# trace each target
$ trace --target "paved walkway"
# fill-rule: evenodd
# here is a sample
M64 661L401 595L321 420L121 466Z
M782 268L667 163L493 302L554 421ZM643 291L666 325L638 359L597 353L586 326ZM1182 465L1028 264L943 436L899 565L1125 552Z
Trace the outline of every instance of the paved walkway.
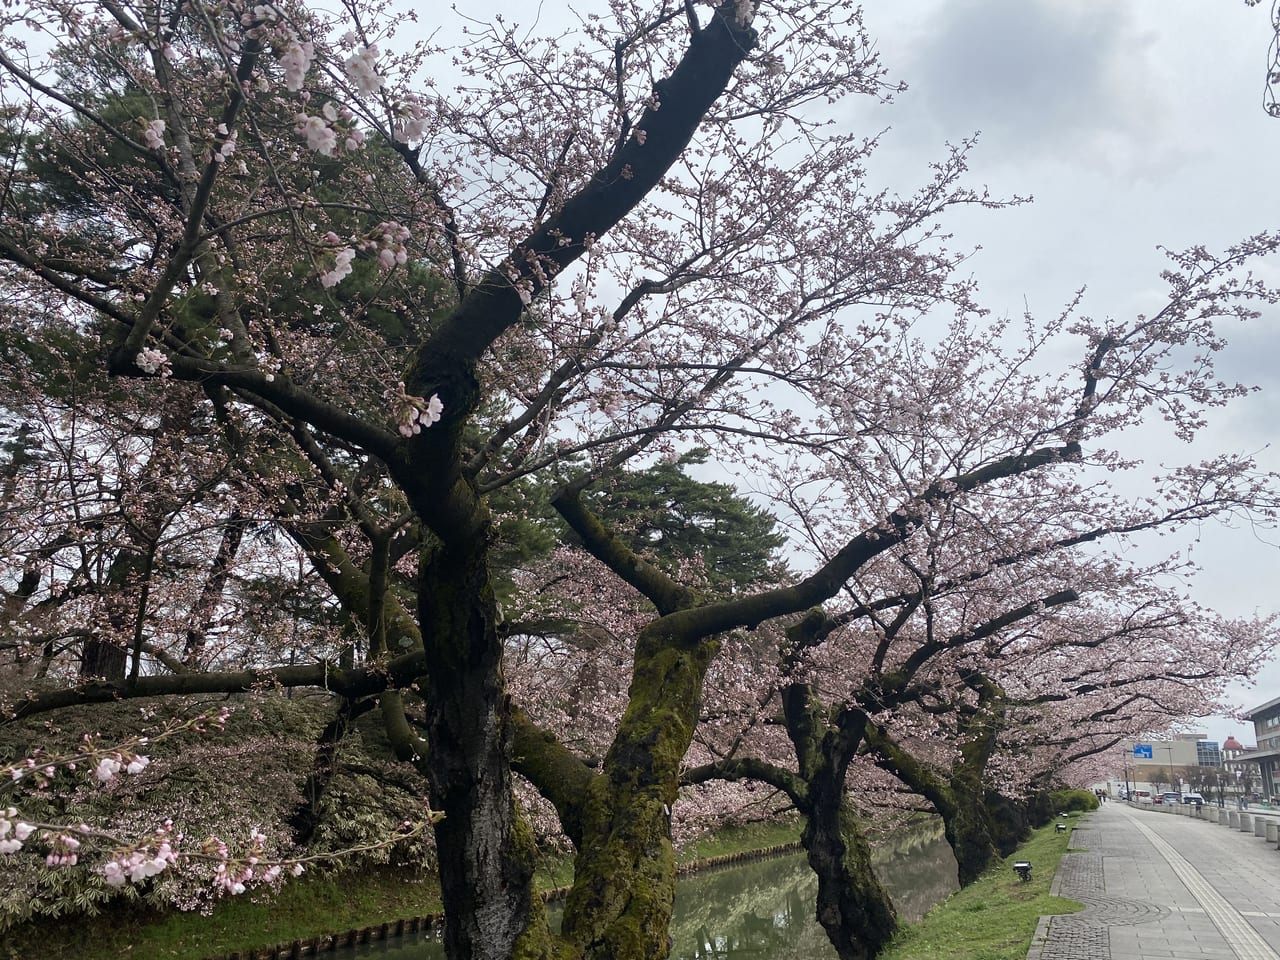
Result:
M1275 844L1228 826L1110 801L1077 822L1072 837L1071 850L1061 861L1052 892L1086 903L1086 909L1079 914L1042 918L1027 960L1280 960L1280 852Z

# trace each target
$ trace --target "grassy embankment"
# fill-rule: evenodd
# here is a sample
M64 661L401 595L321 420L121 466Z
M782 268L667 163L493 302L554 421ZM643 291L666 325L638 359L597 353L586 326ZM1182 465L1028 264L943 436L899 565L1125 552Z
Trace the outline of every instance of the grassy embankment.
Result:
M311 878L287 885L275 899L229 898L221 901L211 917L187 913L145 915L117 912L89 920L50 922L7 932L0 959L74 957L84 960L205 958L439 911L438 890L433 876L417 878L402 871L384 871ZM1059 859L1067 849L1069 834L1058 835L1052 825L1036 832L1015 856L1034 863L1033 880L1021 883L1007 864L999 864L974 884L940 904L918 924L907 925L882 960L1024 960L1040 915L1079 911L1081 904L1049 895L1049 887ZM689 862L790 842L798 837L797 825L756 826L728 830L686 848L679 859ZM567 861L549 861L539 873L539 886L549 890L568 882L571 868Z
M1039 830L1009 860L999 863L975 882L932 909L920 923L904 926L896 941L878 960L1013 960L1025 960L1040 915L1074 913L1084 908L1079 902L1049 895L1049 889L1059 861L1068 848L1070 831L1059 835L1052 824ZM1010 866L1016 858L1033 863L1032 880L1022 883Z
M136 909L111 911L95 918L47 921L0 933L0 960L44 960L65 957L81 960L173 960L196 960L399 920L437 913L441 908L435 875L416 876L403 870L387 870L360 873L305 877L284 887L275 898L256 900L250 895L222 899L210 917L192 913L139 913ZM688 846L678 858L682 863L778 845L799 839L798 824L735 827ZM550 890L570 882L572 864L566 859L547 860L536 878L541 889Z

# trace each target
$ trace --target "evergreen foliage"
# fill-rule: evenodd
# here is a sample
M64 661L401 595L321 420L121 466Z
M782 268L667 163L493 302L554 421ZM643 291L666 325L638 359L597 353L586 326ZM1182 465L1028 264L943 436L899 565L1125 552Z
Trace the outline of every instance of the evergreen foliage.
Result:
M699 447L675 458L638 470L617 473L606 487L587 495L592 509L627 542L629 547L672 574L688 561L698 562L709 588L714 592L736 592L762 582L778 582L786 577L786 563L778 556L786 537L777 530L777 519L727 483L696 479L688 469L707 465L711 451Z

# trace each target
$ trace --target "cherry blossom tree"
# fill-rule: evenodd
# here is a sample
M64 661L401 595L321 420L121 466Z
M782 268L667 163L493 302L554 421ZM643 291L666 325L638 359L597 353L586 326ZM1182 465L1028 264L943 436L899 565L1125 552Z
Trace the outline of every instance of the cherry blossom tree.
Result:
M429 540L420 550L417 610L433 668L423 676L421 655L379 673L424 687L430 750L417 742L393 693L382 696L389 729L403 756L422 758L444 817L438 829L452 953L505 955L546 937L529 891L531 865L511 795L495 610L488 585L485 486L527 471L546 434L550 398L561 416L606 374L620 390L642 370L627 355L651 349L644 321L612 338L613 371L549 357L554 380L542 401L527 388L559 341L588 357L649 295L672 293L778 222L776 210L743 224L728 215L658 281L640 284L615 317L569 308L583 297L554 296L543 324L521 328L524 310L657 185L705 120L701 143L730 145L729 129L786 113L812 98L877 87L876 73L855 28L835 49L851 53L837 69L780 60L831 26L830 15L780 10L776 35L733 89L726 114L707 116L756 45L749 7L730 5L702 16L659 10L622 23L622 39L596 56L604 28L586 25L588 44L561 59L555 46L529 51L503 26L488 33L469 54L468 69L498 80L490 92L462 92L456 102L400 88L426 51L379 57L379 24L351 10L347 35L306 11L268 6L187 11L172 19L154 7L17 10L12 23L59 40L58 63L110 61L93 79L117 81L110 93L57 75L25 49L26 33L15 31L2 63L16 98L9 119L83 160L72 170L98 196L92 234L42 199L38 167L14 148L3 244L12 298L104 327L113 374L196 383L232 422L267 416L293 437L322 475L335 454L308 448L317 437L384 463ZM421 321L433 307L398 281L410 274L406 241L417 237L415 253L447 265L457 306L407 343L399 361L379 351L367 377L338 377L330 343L369 335L366 305L323 293L341 289L364 256L393 277L391 298L407 292ZM369 163L399 157L398 177L354 179L339 203L328 201L303 151L344 159L363 148L369 130L379 145ZM371 655L387 649L382 594L394 517L359 521L371 549L364 623ZM669 194L689 212L761 176L751 164L720 168ZM527 405L477 448L466 430L484 395L505 395ZM128 678L131 693L241 685L234 677ZM600 127L589 137L566 125L562 156L541 157L526 144L573 116ZM535 74L550 78L540 104L513 113L506 104ZM395 213L353 235L345 211L384 211ZM476 169L482 156L494 163L473 184L453 183L439 171ZM136 162L127 168L97 160L103 139ZM687 383L677 388L664 416L688 415ZM356 587L339 562L329 570L349 602ZM139 120L118 120L120 103L143 103ZM604 437L618 447L635 428L621 422ZM593 76L593 98L562 97ZM659 410L618 410L663 425ZM581 280L588 298L604 269ZM830 179L832 157L809 176ZM299 271L315 285L298 298ZM335 391L317 390L316 376L328 376ZM664 245L656 234L647 247L662 256Z
M178 396L159 409L131 390L109 385L91 371L70 369L56 356L75 340L74 332L45 328L39 338L13 345L6 366L4 407L18 424L3 502L7 517L5 556L22 574L4 595L4 620L17 657L37 679L66 668L67 650L79 649L78 671L85 676L137 677L144 655L158 654L151 642L158 630L186 632L186 643L173 654L195 663L203 651L209 630L221 630L214 613L225 594L232 562L240 551L249 520L223 496L230 470L218 442L195 432ZM194 596L188 596L193 576L204 581Z
M1096 469L1077 452L1033 464L999 462L999 472L968 489L947 488L910 536L866 560L845 584L841 604L811 614L791 628L792 647L779 670L782 709L796 752L787 764L747 752L691 770L687 780L755 777L786 791L810 817L805 841L820 879L820 916L857 918L851 923L827 925L834 943L850 957L875 948L869 902L892 928L883 896L868 886L843 792L849 765L860 749L871 748L942 813L966 882L979 874L994 850L986 774L1012 710L1067 700L1124 719L1119 705L1134 697L1163 699L1163 721L1208 709L1223 677L1244 673L1272 643L1272 622L1230 623L1203 612L1177 594L1151 592L1145 582L1186 573L1175 560L1137 571L1096 551L1098 542L1193 523L1246 508L1272 512L1275 497L1246 460L1187 466L1162 480L1162 496L1132 503L1102 484L1081 482ZM865 470L853 457L839 481L851 493L837 500L831 473L785 473L787 500L799 503L807 484L817 488L803 514L817 550L841 543L850 515L874 516L894 484L910 485L919 473L934 484L939 463L964 462L964 447L990 425L963 422L964 410L990 415L991 403L958 399L986 390L982 375L952 380L940 391L930 367L899 369L895 380L907 397L936 390L949 396L959 428L953 435L934 418L938 400L899 409L929 409L930 425L878 437L878 471ZM1075 429L1091 433L1099 353L1085 364ZM921 759L902 749L883 727L884 717L901 721L923 711L910 739L933 748ZM1090 753L1067 735L1057 759L1076 761ZM1124 470L1122 459L1093 444L1090 460ZM894 537L892 526L867 531L874 542ZM1177 407L1170 410L1176 430L1194 426L1195 416L1181 423ZM796 672L810 650L820 657L806 672ZM993 422L1026 424L1011 412ZM1028 382L1014 391L1024 399L1035 390ZM1085 696L1106 693L1101 706Z
M913 706L934 722L900 716L868 726L867 744L884 766L929 800L943 817L947 836L955 851L962 885L973 881L986 869L999 844L994 815L1006 796L1015 795L1110 747L1134 730L1168 727L1184 716L1212 711L1226 678L1248 676L1271 644L1268 624L1232 624L1197 610L1180 597L1129 586L1122 597L1077 596L1071 607L1003 631L998 648L1039 647L1002 657L988 649L950 666L954 682L925 684ZM896 721L917 734L907 748L892 731ZM937 744L947 744L950 750L938 757Z
M399 42L389 8L348 4L331 14L292 3L17 4L2 15L6 155L0 193L0 283L8 324L50 318L82 332L83 358L123 382L217 423L237 476L217 492L232 502L251 493L275 555L296 546L336 607L334 655L298 664L266 651L233 670L182 670L196 642L155 669L24 693L6 705L11 718L105 700L252 690L263 684L326 689L341 700L320 755L358 711L377 709L392 751L430 783L450 957L662 957L675 881L670 817L711 667L730 633L801 615L845 592L871 610L886 597L860 598L861 583L893 584L876 571L938 516L960 509L1021 532L1016 552L1033 553L1051 539L1096 537L1088 524L1040 530L1037 510L1083 483L1077 466L1126 467L1101 441L1158 413L1189 437L1207 409L1242 392L1212 379L1217 321L1244 317L1275 293L1246 274L1248 262L1275 252L1275 237L1257 236L1220 255L1197 249L1173 257L1167 302L1132 322L1065 316L1018 331L984 316L938 221L953 205L1001 203L966 183L965 146L950 150L907 195L874 191L861 168L874 143L824 126L823 107L844 96L890 93L856 10L842 3L617 3L563 37L542 40L505 21L476 26L457 49ZM623 629L632 672L624 706L588 761L512 701L502 665L512 646L497 595L502 496L539 475L557 488L551 501L581 547L642 603ZM778 483L820 550L809 573L760 591L718 589L697 571L653 564L595 514L593 490L631 461L648 462L698 446ZM867 956L890 934L892 915L874 886L844 788L866 721L808 742L809 858L820 876L820 917L843 956ZM577 857L561 934L549 931L531 886L535 849L512 779L514 764L554 806ZM1246 464L1226 461L1173 471L1127 521L1136 531L1165 513L1194 512L1186 487L1220 487L1222 509L1261 505ZM1084 349L1084 363L1046 377L1041 367L1064 339ZM968 575L996 561L976 528ZM210 552L209 587L216 596L224 536ZM200 590L185 599L198 624L211 615Z
M1154 729L1214 706L1213 694L1228 676L1245 676L1274 641L1270 623L1231 624L1198 610L1179 596L1142 589L1107 565L1086 595L1086 573L1059 564L1054 576L1064 576L1080 590L1063 590L989 616L989 607L972 588L959 595L946 591L905 606L868 629L878 638L861 647L835 634L849 623L817 611L791 628L792 652L779 676L778 700L793 751L779 750L775 737L757 729L740 730L719 758L685 771L688 784L716 778L763 780L784 792L810 818L806 839L815 866L843 914L860 916L837 942L846 955L858 955L858 940L869 941L870 911L883 902L856 850L862 836L845 793L850 765L859 750L868 752L938 811L957 859L962 884L973 881L996 853L1019 839L1021 816L1009 828L1010 800L1067 775L1063 771L1112 746L1135 729ZM814 786L838 772L844 774L838 810L823 809ZM991 595L1007 604L1018 594L1018 578L1001 580ZM967 629L932 635L957 613L977 619ZM819 641L832 647L802 668L795 654L818 649ZM829 837L817 833L825 821Z

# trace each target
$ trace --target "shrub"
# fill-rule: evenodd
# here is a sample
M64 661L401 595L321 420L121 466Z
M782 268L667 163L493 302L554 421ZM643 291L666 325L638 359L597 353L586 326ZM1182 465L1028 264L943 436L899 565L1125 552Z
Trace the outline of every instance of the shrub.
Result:
M1099 805L1099 800L1091 791L1079 789L1053 790L1050 795L1054 809L1060 812L1089 812L1097 809Z

